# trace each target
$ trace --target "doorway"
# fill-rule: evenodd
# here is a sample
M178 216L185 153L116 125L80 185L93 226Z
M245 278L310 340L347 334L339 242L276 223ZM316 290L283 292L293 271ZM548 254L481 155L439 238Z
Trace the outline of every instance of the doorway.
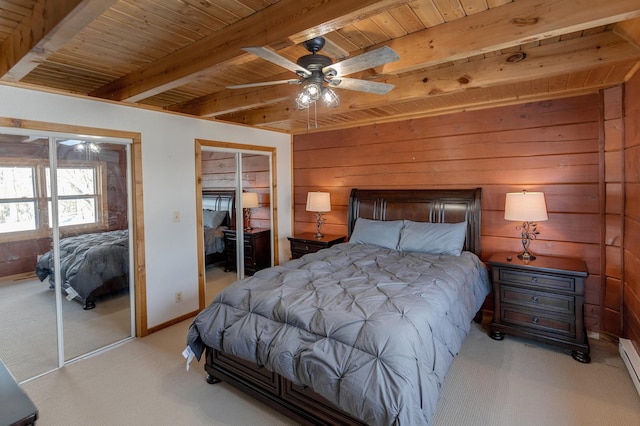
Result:
M133 253L129 236L132 232L131 139L124 139L17 129L0 129L0 300L1 330L3 341L0 356L19 382L38 376L72 361L135 336L134 279L132 273Z
M274 180L275 182L275 149L210 141L196 140L196 168L197 212L202 211L202 217L198 217L199 241L204 253L199 260L200 310L207 306L221 290L232 282L250 275L277 262L277 251L274 244L277 239ZM220 255L213 262L207 243L207 232L211 232L211 224L205 217L214 215L210 210L211 198L228 191L232 194L233 202L229 214L230 223L224 223L219 232L222 244L219 245Z

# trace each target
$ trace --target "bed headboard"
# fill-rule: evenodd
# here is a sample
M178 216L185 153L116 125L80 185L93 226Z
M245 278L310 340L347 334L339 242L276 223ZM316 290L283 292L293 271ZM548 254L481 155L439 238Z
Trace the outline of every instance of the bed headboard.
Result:
M228 213L227 217L222 225L230 227L234 227L235 195L235 190L211 190L207 189L202 191L202 210L206 209L218 211L227 211Z
M470 251L480 256L481 252L481 189L441 190L416 189L410 190L381 190L359 189L354 188L351 192L349 203L348 218L348 232L350 237L358 217L376 220L396 220L405 219L422 222L445 223L458 223L466 220L468 224L464 250Z

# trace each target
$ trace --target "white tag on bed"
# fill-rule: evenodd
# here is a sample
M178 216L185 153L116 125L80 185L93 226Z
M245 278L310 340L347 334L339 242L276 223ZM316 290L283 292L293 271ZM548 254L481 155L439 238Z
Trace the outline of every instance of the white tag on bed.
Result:
M189 367L195 355L189 345L183 350L182 354L183 356L186 360L186 370L189 371Z
M69 301L71 301L79 295L72 287L68 287L64 290L67 292L67 296L65 298Z

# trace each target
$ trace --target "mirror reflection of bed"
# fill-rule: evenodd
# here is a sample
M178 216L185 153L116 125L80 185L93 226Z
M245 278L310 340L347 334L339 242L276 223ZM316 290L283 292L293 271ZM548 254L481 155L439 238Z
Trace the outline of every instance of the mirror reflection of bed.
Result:
M128 273L128 230L76 235L60 239L62 292L61 305L63 323L65 360L73 359L127 337L131 332L131 312ZM0 291L3 299L1 316L3 340L12 344L4 345L0 353L4 362L19 382L57 368L56 312L55 276L53 250L41 254L33 271L8 278L0 282Z
M222 189L218 190L202 190L202 202L205 261L205 278L206 282L205 295L205 303L210 303L217 294L229 284L237 279L237 275L232 272L225 272L226 253L225 251L223 230L231 228L233 224L235 207L235 190L229 189Z
M98 298L112 297L120 293L128 293L129 287L129 246L128 229L94 233L88 233L65 237L60 239L60 270L61 284L64 296L69 301L74 300L79 302L85 310L95 309ZM55 284L54 250L50 250L38 258L35 270L40 281L49 283L49 288L54 290Z

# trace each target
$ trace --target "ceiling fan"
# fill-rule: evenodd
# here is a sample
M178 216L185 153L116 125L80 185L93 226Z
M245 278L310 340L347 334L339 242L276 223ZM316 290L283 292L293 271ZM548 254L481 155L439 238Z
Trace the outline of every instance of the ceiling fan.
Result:
M336 63L330 57L317 53L325 46L325 39L320 36L303 42L303 46L311 53L301 57L295 63L281 56L272 50L265 47L247 47L243 50L291 71L298 75L299 79L292 79L227 86L231 89L247 88L279 84L306 84L303 90L296 99L299 109L305 108L320 98L329 106L335 107L339 105L338 97L329 87L365 92L383 95L389 92L395 86L390 84L345 77L344 76L375 67L398 60L399 56L394 50L386 46L359 55Z

